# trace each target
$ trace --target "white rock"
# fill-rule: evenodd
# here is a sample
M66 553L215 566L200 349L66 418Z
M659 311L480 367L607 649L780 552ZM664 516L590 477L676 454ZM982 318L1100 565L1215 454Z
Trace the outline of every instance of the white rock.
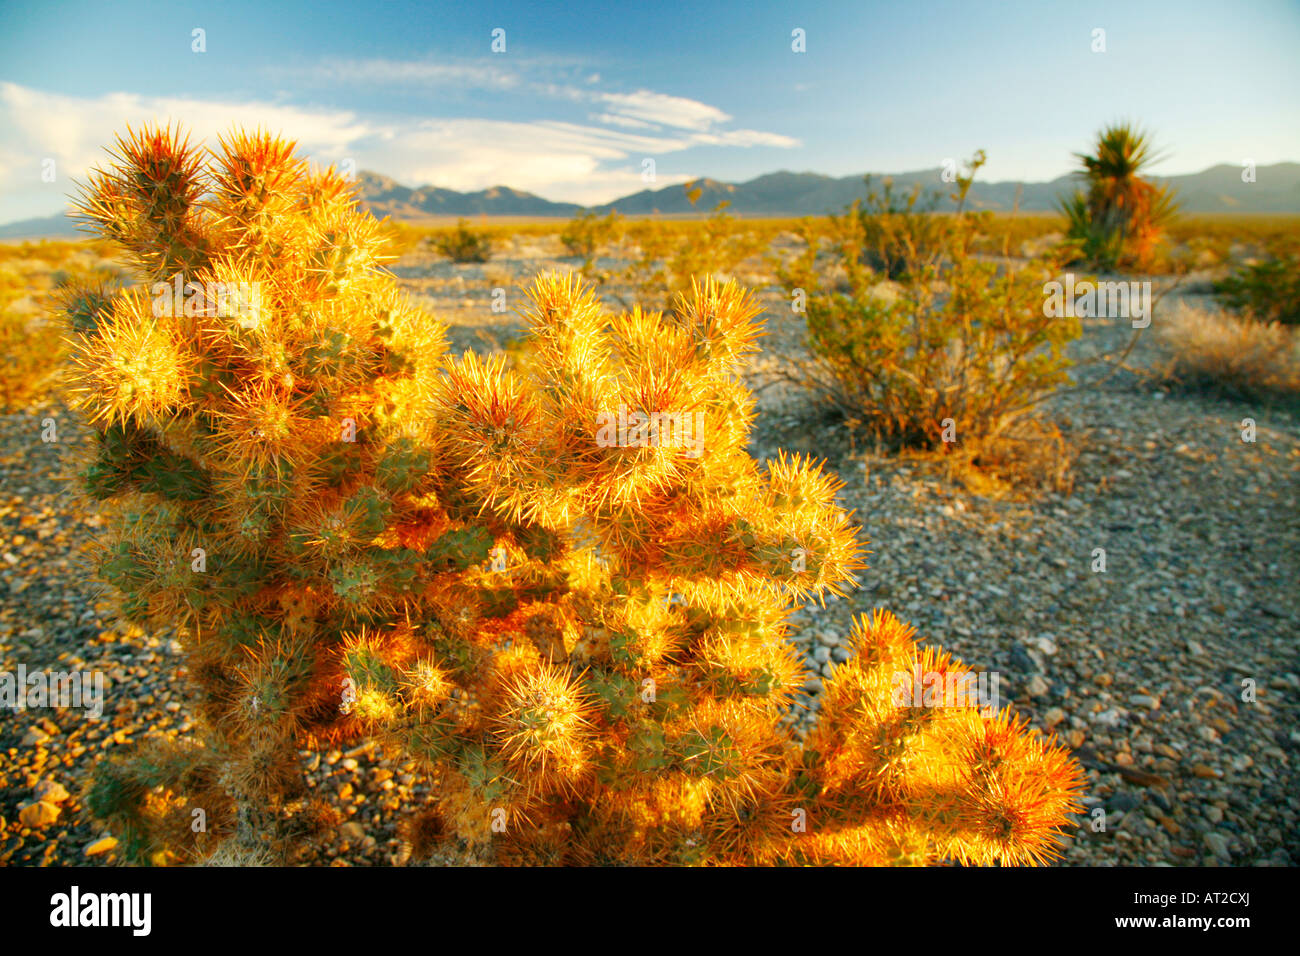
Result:
M1218 858L1226 861L1232 859L1228 846L1227 838L1222 834L1211 830L1204 835L1204 841L1213 854Z
M1027 639L1026 643L1031 644L1042 653L1051 656L1058 653L1058 646L1050 635L1043 635Z
M1120 712L1117 708L1111 708L1092 715L1093 721L1111 727L1118 727L1123 719Z

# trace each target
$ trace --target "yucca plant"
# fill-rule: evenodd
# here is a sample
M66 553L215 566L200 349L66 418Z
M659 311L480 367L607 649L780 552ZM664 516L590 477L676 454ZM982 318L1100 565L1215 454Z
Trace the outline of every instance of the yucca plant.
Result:
M1171 189L1158 186L1142 177L1143 171L1160 159L1153 151L1149 135L1127 122L1105 127L1098 135L1094 155L1076 153L1087 188L1059 201L1059 207L1069 223L1067 237L1076 244L1081 259L1097 269L1112 270L1123 267L1142 269L1149 267L1158 241L1178 209Z
M311 172L280 139L237 131L207 158L169 130L148 129L120 140L116 166L95 176L81 211L129 253L149 291L129 290L74 302L67 315L75 357L68 391L98 433L83 487L115 516L98 571L122 590L130 614L159 626L185 625L184 647L205 747L141 755L101 776L91 803L102 816L131 825L142 853L188 855L165 810L137 806L149 795L228 793L235 841L253 855L286 848L285 818L300 779L295 749L369 736L417 761L433 779L438 824L423 827L499 863L1041 863L1058 854L1059 830L1079 808L1080 769L1055 742L962 696L920 700L908 689L965 672L883 610L857 620L852 657L826 685L822 718L804 745L785 720L805 677L785 624L791 603L844 590L862 561L849 516L835 505L839 484L810 461L782 456L761 471L745 452L754 403L738 377L758 333L756 304L734 285L695 284L672 311L605 315L591 293L569 278L542 277L531 288L532 353L518 369L470 354L447 359L442 327L412 308L380 267L376 228L334 171ZM221 284L248 283L252 293L230 304ZM201 289L178 307L163 286Z

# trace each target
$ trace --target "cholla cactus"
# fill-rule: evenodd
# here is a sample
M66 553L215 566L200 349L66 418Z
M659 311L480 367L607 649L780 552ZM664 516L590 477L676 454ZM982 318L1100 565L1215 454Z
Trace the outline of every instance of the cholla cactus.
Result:
M697 284L672 313L604 314L594 296L569 278L541 277L531 289L532 350L518 369L471 355L447 359L442 328L409 306L380 267L377 229L333 171L310 172L283 141L260 133L231 135L208 162L168 129L121 139L117 166L95 178L81 211L131 255L149 289L68 299L74 356L69 393L98 429L97 453L83 474L88 494L115 503L116 527L99 568L141 620L188 627L187 656L207 745L205 758L233 799L243 843L253 846L296 781L296 747L370 735L418 760L435 778L437 831L503 863L1033 863L1051 859L1080 787L1079 769L1054 742L969 705L917 707L894 692L900 675L960 668L915 644L908 628L883 612L857 624L853 657L828 684L820 723L802 746L786 720L805 677L784 623L792 602L842 591L862 561L848 516L834 505L839 484L806 459L782 457L761 473L745 451L754 406L738 375L759 331L755 302L732 285Z

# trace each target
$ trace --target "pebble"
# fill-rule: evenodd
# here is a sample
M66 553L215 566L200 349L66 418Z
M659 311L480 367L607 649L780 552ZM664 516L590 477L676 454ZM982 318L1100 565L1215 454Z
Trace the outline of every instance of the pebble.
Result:
M1209 831L1205 833L1203 838L1206 845L1216 857L1222 860L1227 861L1231 859L1231 855L1228 844L1228 839L1222 834L1216 831Z
M1058 648L1052 637L1044 635L1029 639L1030 643L1041 652L1049 656L1058 654Z
M37 800L41 800L55 804L60 804L69 799L70 795L63 785L54 781L43 781L34 788L34 794Z
M1034 673L1041 672L1041 666L1030 651L1021 644L1017 644L1012 648L1011 660L1014 667L1022 673Z
M106 836L86 846L84 852L85 856L90 857L102 855L111 851L117 847L118 843L117 839L111 836Z
M1093 720L1105 726L1114 727L1118 727L1123 719L1118 709L1110 708L1093 715Z
M20 807L19 812L19 820L22 825L34 829L41 829L51 825L57 821L61 809L56 804L45 801L35 801Z
M1108 809L1122 813L1127 812L1136 808L1142 803L1141 798L1129 791L1121 791L1112 796L1107 803Z
M351 841L361 841L365 836L365 831L362 825L355 821L348 821L339 827L340 834Z

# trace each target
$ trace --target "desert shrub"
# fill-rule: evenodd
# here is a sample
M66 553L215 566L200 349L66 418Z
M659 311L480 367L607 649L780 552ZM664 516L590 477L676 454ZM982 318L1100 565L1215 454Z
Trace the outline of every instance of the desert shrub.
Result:
M806 299L808 361L795 360L792 376L883 447L963 450L972 455L1008 434L1037 398L1067 380L1066 344L1081 333L1077 318L1047 316L1043 285L1057 271L1058 263L1045 257L1022 267L978 257L971 250L992 215L961 210L954 216L934 220L921 244L908 238L892 246L898 282L865 266L861 250L868 241L860 215L841 217L839 234L830 247L832 264L844 278L838 285L828 280L829 269L819 263L816 243L781 275L794 300ZM978 154L958 188L962 200L982 157ZM884 201L868 197L868 210Z
M128 249L143 282L256 283L256 293L226 309L210 297L170 310L134 288L85 302L66 316L76 340L68 391L98 434L83 486L111 512L98 572L123 592L127 611L137 620L184 628L183 646L205 742L193 762L174 751L113 765L94 799L98 814L135 821L134 846L165 842L172 813L130 810L146 794L222 785L242 858L283 849L301 779L296 748L372 736L432 777L435 807L413 829L421 844L458 841L497 863L1039 863L1056 855L1058 830L1078 808L1081 772L1060 746L957 686L966 670L883 610L854 623L851 655L825 686L820 721L802 745L786 720L805 675L784 623L791 603L843 589L862 562L849 516L835 506L839 483L811 461L782 457L761 471L746 453L753 401L739 378L758 331L754 300L733 284L698 283L665 315L636 310L611 317L576 280L549 275L532 286L532 360L519 372L471 353L448 359L442 326L412 308L377 264L378 226L339 190L333 172L309 173L289 145L263 135L233 134L207 162L171 133L148 130L119 143L120 165L95 179L83 211ZM176 852L211 859L209 846Z
M569 222L560 236L561 241L571 255L580 257L588 261L594 259L600 251L618 240L622 228L621 219L613 209L604 217L599 216L594 210L582 210Z
M1079 260L1098 270L1111 271L1121 268L1148 269L1152 263L1157 243L1177 210L1173 195L1167 187L1159 187L1140 176L1141 172L1156 161L1148 135L1128 124L1114 124L1099 132L1094 155L1075 154L1081 165L1086 188L1060 200L1060 210L1068 222L1068 237L1073 243Z
M1215 283L1215 292L1230 306L1261 322L1294 325L1300 324L1300 251L1285 252L1245 264L1229 276Z
M491 237L486 233L473 230L466 219L460 219L455 228L435 235L432 240L435 250L458 263L479 263L489 261L492 245Z
M937 192L924 192L918 182L905 197L895 195L892 179L885 178L879 191L873 185L873 177L865 176L866 200L854 200L846 214L858 220L855 236L862 265L889 280L903 279L910 268L932 257L938 250L941 238L951 225L935 212L943 196Z
M1266 323L1214 309L1181 303L1157 325L1158 334L1168 356L1160 372L1165 380L1183 388L1220 394L1235 398L1261 398L1300 392L1300 339L1295 328L1272 322Z
M751 230L726 211L729 203L723 200L703 222L669 223L654 219L631 224L626 228L626 237L635 249L624 268L614 272L583 271L587 277L607 288L608 294L626 308L636 305L648 309L668 310L678 296L688 291L697 277L731 277L742 263L766 249L768 240L762 232ZM685 188L693 203L700 193L688 183Z

